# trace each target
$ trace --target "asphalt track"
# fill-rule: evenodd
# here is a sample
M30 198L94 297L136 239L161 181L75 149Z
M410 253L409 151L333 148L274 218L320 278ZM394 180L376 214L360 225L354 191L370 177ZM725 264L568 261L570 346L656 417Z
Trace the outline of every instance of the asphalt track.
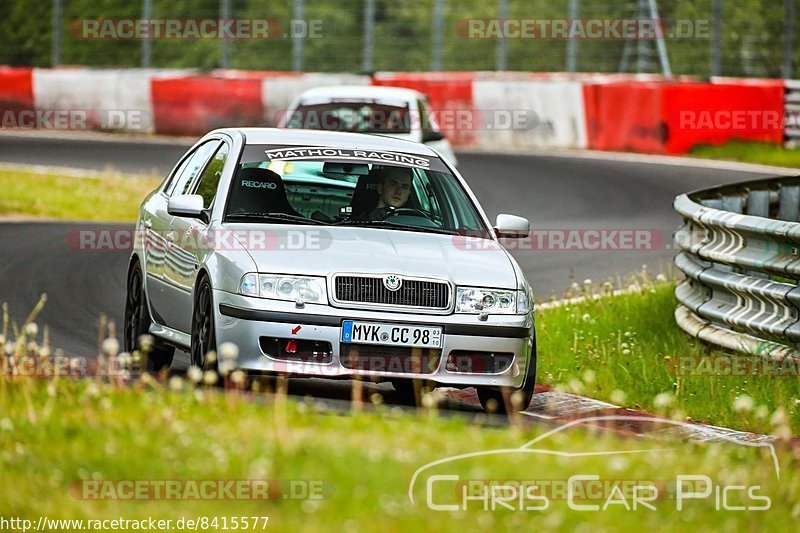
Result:
M670 206L680 192L765 176L759 173L622 161L539 155L510 155L463 153L459 155L460 169L491 218L500 212L517 214L529 218L534 229L561 230L604 230L625 229L652 230L663 237L656 249L632 251L607 250L603 251L519 250L513 253L532 282L539 300L560 293L573 281L616 279L647 264L652 273L667 269L674 253L668 246L679 219ZM103 313L121 327L125 293L125 278L128 253L116 251L79 251L71 243L74 230L95 226L84 224L43 223L7 223L0 225L0 300L8 303L12 316L21 321L44 291L49 299L37 322L48 327L52 344L70 354L89 355L97 352L97 323ZM186 147L186 141L148 143L112 142L93 139L54 139L49 137L0 135L0 162L97 169L114 168L126 173L167 173Z

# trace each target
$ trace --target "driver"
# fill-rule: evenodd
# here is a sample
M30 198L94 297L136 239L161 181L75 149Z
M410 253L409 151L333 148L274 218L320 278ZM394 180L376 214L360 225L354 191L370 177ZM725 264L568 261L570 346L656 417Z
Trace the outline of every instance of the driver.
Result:
M376 169L375 174L379 179L377 183L377 192L379 196L378 202L375 208L366 215L366 220L382 220L386 218L392 210L403 207L408 200L411 190L411 185L413 177L413 172L410 168L393 166L387 166Z

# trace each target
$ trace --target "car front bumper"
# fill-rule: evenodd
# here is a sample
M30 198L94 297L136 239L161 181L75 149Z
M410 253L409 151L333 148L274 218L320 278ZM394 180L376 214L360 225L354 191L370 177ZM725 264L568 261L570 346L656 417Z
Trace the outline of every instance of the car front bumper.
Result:
M533 315L493 315L483 322L475 315L452 314L441 315L346 309L324 305L308 304L299 310L294 303L256 298L214 290L216 340L218 346L225 342L235 343L239 350L237 366L243 370L281 373L290 375L337 378L360 377L381 380L396 378L424 379L451 386L498 386L521 387L528 364L536 357ZM444 337L438 362L425 372L414 371L416 367L403 364L370 364L356 368L343 364L341 334L342 320L357 320L398 324L442 326ZM331 343L331 361L323 363L310 360L288 360L267 355L260 341L262 337ZM453 350L458 353L491 352L513 354L513 360L504 370L497 372L472 372L462 367L448 368L447 363ZM380 347L375 347L375 353L381 352Z

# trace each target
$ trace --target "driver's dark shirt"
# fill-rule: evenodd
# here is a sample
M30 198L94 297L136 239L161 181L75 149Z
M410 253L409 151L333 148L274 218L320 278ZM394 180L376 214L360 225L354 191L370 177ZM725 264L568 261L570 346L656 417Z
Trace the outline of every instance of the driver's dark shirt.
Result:
M394 207L387 206L385 207L376 208L359 216L359 219L364 220L384 220L388 216L391 211L394 211Z

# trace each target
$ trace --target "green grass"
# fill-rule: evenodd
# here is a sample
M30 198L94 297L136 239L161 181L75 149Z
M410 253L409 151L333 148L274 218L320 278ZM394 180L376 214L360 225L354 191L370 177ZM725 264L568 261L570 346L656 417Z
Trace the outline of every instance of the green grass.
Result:
M778 166L800 168L800 148L787 149L780 145L764 143L733 141L721 146L711 146L707 145L697 146L693 148L690 155L701 158L726 160Z
M10 217L18 216L49 219L114 222L131 222L135 221L142 199L160 183L160 179L109 175L98 177L76 177L64 175L57 172L35 172L21 169L0 171L0 215Z
M733 353L714 349L688 336L677 326L673 315L676 305L673 282L644 283L642 294L630 294L586 301L578 304L540 311L537 323L539 358L537 382L560 387L568 391L650 412L665 411L695 420L746 430L770 432L770 417L779 407L785 411L795 434L800 433L800 418L797 401L800 396L800 377L704 375L680 376L669 368L682 356L725 356ZM738 412L734 407L736 397L751 397L753 405L748 409L748 400L740 400Z
M384 405L374 396L367 409L334 412L310 398L296 401L283 394L246 396L239 391L198 388L176 376L167 384L149 378L115 386L94 378L77 381L67 379L8 377L6 356L0 354L0 517L67 519L180 519L267 516L271 530L354 531L576 529L629 530L635 527L681 530L690 522L694 528L730 531L759 528L767 522L777 530L789 530L800 513L800 471L797 454L781 439L776 445L779 479L769 450L728 443L692 443L664 439L623 437L613 432L578 427L552 435L531 447L542 452L615 452L609 455L558 456L551 453L521 453L518 447L556 427L556 423L527 426L517 417L506 428L481 425L486 415L443 413L426 401L426 408L411 412ZM708 414L715 422L759 429L765 422L750 414L735 415L729 406L733 397L746 392L770 410L781 406L792 413L791 421L768 412L774 433L787 440L797 419L788 401L794 390L787 382L773 383L674 379L663 367L663 356L676 353L702 353L706 350L678 331L671 318L673 284L645 282L643 294L600 299L540 312L538 326L540 345L540 380L595 397L612 399L625 389L629 406L659 410L652 396L669 390L677 394L672 416L682 418L680 411ZM83 484L149 480L189 482L269 479L269 500L80 499ZM546 490L529 492L506 508L484 509L484 500L463 500L462 486L473 496L487 485L564 486L575 475L597 475L606 490L579 504L602 506L599 511L574 511L563 497ZM707 499L685 501L681 512L674 497L675 480L684 475L707 476L716 487L735 485L752 488L754 496L770 498L769 511L729 511L717 509L716 488ZM49 351L49 346L30 322L45 303L41 300L29 317L17 327L4 312L1 346L13 339L16 353ZM649 509L628 510L622 503L601 509L608 497L631 504L631 485L658 488L660 496ZM505 453L465 457L425 469L408 492L416 471L432 462L462 454L508 449ZM314 486L319 497L282 498L289 488ZM765 502L733 492L729 505L761 505ZM459 506L458 512L428 508L429 481L433 503ZM621 496L610 490L619 482L628 484ZM624 454L615 453L655 449L659 452Z
M413 490L415 504L406 497L414 471L430 462L460 453L515 448L548 429L490 428L479 426L462 417L443 417L434 410L406 413L381 406L367 412L325 414L312 400L296 403L278 395L257 403L231 393L224 396L208 390L154 390L148 385L120 388L89 381L52 381L0 378L0 517L91 519L269 516L268 528L286 531L412 531L606 528L624 530L636 527L682 530L688 520L694 528L755 529L767 521L776 531L793 529L800 485L797 461L788 450L777 449L782 474L779 481L768 451L729 444L693 444L628 438L578 429L560 433L537 444L535 448L572 452L665 449L657 454L571 457L515 453L469 458L425 470ZM465 511L433 511L426 506L426 484L431 475L458 475L460 483L469 480L523 480L564 484L571 475L596 474L603 480L624 480L645 486L663 482L655 510L628 511L621 504L596 512L571 511L566 501L546 492L550 501L547 510L483 510L482 501L467 502ZM155 499L135 501L76 499L69 488L82 480L228 480L233 479L299 480L318 482L322 499L276 499L267 501L215 500L178 501ZM714 496L702 501L688 501L683 512L676 511L676 501L668 495L668 485L680 475L708 475L714 484L757 486L756 494L771 498L770 511L730 512L715 510ZM434 483L433 502L462 505L454 480ZM763 503L734 495L730 503L756 505ZM603 505L609 491L599 499L579 503ZM524 505L535 506L542 502L528 499Z

